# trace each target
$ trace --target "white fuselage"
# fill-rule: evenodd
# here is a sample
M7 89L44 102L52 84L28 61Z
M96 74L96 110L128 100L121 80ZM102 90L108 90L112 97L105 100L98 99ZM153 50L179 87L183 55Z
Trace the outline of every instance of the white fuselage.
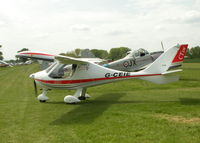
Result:
M78 65L72 75L68 77L54 78L50 76L53 71L61 64L57 63L58 64L54 65L52 69L51 69L47 72L48 69L34 74L32 76L36 81L37 84L44 88L50 88L69 89L73 89L84 88L112 82L122 80L147 76L155 76L160 75L160 73L156 74L148 74L141 72L126 72L109 69L93 63Z

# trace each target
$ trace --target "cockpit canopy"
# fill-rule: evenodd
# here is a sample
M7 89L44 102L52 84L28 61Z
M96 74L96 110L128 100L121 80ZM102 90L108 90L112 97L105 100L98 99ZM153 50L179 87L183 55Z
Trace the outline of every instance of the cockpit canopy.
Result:
M75 64L70 65L64 64L60 64L56 63L58 64L54 64L45 70L47 71L45 72L49 73L49 77L54 78L67 78L72 76L75 71L77 67L77 65Z
M147 55L149 55L149 52L146 50L142 48L140 48L140 49L132 51L127 52L127 56L131 56L137 58L137 57L141 57Z

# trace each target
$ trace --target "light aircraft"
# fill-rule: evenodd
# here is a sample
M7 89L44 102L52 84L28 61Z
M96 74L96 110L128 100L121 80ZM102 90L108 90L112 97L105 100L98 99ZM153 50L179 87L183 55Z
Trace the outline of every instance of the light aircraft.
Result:
M132 72L133 71L137 71L141 70L145 68L159 57L163 52L164 51L159 51L151 53L150 54L147 50L140 48L141 49L129 51L125 57L121 59L102 65L108 68L114 69L116 70Z
M0 59L0 67L6 67L10 66L10 67L12 66L8 63L4 61L1 61Z
M64 97L64 103L77 103L85 99L90 96L86 93L87 88L117 81L136 78L149 81L154 83L161 84L177 81L179 77L173 76L169 76L168 74L176 72L183 71L180 69L168 71L169 67L173 64L183 62L187 49L188 45L177 45L167 50L145 69L137 72L126 72L112 69L96 64L95 61L86 60L86 59L75 58L64 56L59 55L55 56L56 62L49 67L47 69L30 75L30 78L34 79L35 90L37 91L36 85L39 85L43 90L42 94L40 94L37 98L40 102L44 102L49 99L46 95L49 89L72 89L76 90L75 95L68 95ZM45 56L51 56L50 54Z
M162 51L158 51L149 53L148 51L142 48L139 49L134 51L129 51L125 57L116 61L111 62L107 64L102 65L104 66L113 69L122 71L126 71L130 72L137 71L141 70L145 68L158 58L162 53L163 55L164 49L163 43L161 40ZM182 64L182 62L177 62L179 63L172 63L170 67L168 68L171 69L176 68L181 66Z

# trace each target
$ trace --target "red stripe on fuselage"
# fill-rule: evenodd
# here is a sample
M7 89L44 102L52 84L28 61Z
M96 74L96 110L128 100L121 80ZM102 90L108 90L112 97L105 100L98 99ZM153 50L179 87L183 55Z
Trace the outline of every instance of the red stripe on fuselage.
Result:
M21 54L34 55L40 55L49 56L53 56L55 55L41 53L19 53Z
M46 80L34 79L36 80L44 83L51 84L73 84L80 83L91 82L104 80L117 79L123 78L136 77L152 76L158 76L162 74L149 74L147 75L138 75L130 76L116 77L102 78L88 79L72 80Z

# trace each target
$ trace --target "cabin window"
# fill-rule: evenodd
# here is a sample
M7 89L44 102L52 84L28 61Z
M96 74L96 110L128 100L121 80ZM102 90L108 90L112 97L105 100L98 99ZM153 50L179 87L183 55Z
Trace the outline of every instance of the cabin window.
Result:
M143 56L145 56L145 54L146 53L142 52L140 54L141 58Z
M49 76L52 78L64 78L71 77L75 71L77 66L77 65L74 64L70 65L62 64L58 64L56 68L51 72Z
M148 55L149 53L149 52L145 50L145 54Z

